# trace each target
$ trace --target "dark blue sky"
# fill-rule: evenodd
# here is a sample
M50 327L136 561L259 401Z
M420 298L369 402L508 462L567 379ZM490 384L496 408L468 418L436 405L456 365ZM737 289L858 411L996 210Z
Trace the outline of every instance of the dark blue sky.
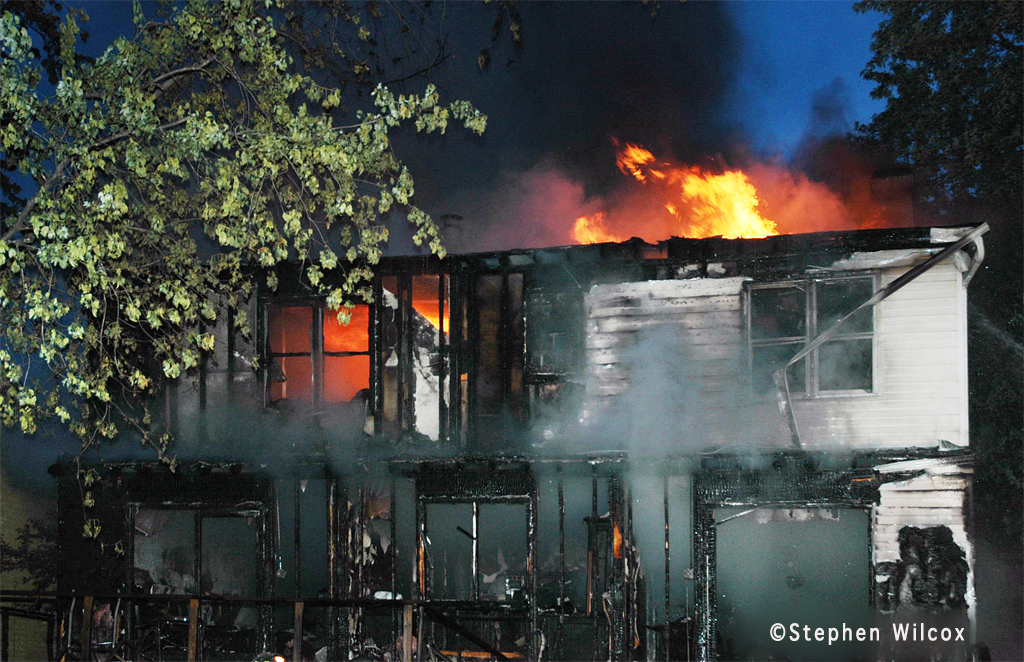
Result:
M838 80L846 114L845 119L851 130L853 121L866 122L884 107L884 102L870 99L871 84L861 78L860 74L870 57L871 36L877 27L880 15L872 12L860 14L854 12L850 2L756 2L733 2L729 8L743 37L744 48L740 73L730 103L732 117L749 129L750 138L758 148L790 156L813 122L811 111L815 94L835 88Z

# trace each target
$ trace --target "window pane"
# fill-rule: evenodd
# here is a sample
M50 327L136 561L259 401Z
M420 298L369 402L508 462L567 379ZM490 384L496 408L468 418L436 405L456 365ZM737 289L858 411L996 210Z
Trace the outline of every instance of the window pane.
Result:
M751 335L753 339L797 337L804 337L806 333L806 294L803 286L779 288L757 289L751 290Z
M837 321L854 310L873 295L873 281L869 277L817 283L817 328L819 333L828 329ZM866 310L845 324L841 333L872 332L873 318L870 310Z
M457 599L468 600L473 598L472 583L472 503L453 504L428 504L426 508L427 532L427 570L430 578L429 587L429 597L436 599Z
M357 305L350 309L341 308L340 311L348 310L352 316L347 326L339 322L337 318L338 311L324 310L323 321L324 352L363 352L368 351L368 341L369 309L367 305Z
M312 365L310 356L300 356L298 357L273 357L271 373L270 398L271 402L286 399L312 402Z
M351 402L361 390L369 389L369 381L370 359L369 354L344 357L324 356L324 379L322 397L325 403Z
M259 594L259 559L257 534L258 528L258 519L249 517L218 517L202 519L202 591L216 594L242 596L254 596ZM235 618L226 619L220 625L234 625ZM237 607L228 606L237 617Z
M449 326L449 311L446 303L443 321L441 318L439 308L439 284L437 275L418 275L412 277L412 305L415 311L433 326L435 330L447 330Z
M269 318L269 337L270 349L272 353L310 353L310 330L312 318L312 309L308 307L299 307L271 308Z
M136 515L134 543L134 583L142 592L163 593L188 593L196 591L194 554L195 550L195 520L193 511L154 509L140 509Z
M844 340L825 343L818 351L819 373L819 391L847 390L859 390L872 391L872 342L869 338L863 340Z
M780 368L804 346L796 344L756 347L753 351L753 368L752 381L755 394L762 395L775 393L776 389L773 378L773 373ZM791 393L805 393L805 374L806 358L803 358L787 370L789 389Z
M486 600L518 600L524 598L523 590L527 587L526 576L527 534L527 512L525 504L485 504L479 505L479 553L480 597Z

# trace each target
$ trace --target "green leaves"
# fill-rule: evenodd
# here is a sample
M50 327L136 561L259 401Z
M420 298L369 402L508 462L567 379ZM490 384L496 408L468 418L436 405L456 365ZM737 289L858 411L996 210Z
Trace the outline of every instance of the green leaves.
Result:
M61 73L52 92L39 87L42 71L31 58L31 37L10 11L0 18L0 134L5 160L35 186L26 202L0 219L0 348L0 420L32 433L38 419L53 416L83 439L83 448L130 428L163 456L167 444L152 432L144 400L167 379L179 379L217 348L209 326L230 306L239 332L250 332L244 309L256 268L274 289L278 263L299 259L309 287L330 294L337 307L369 294L372 270L389 235L379 215L406 216L416 229L416 240L443 256L436 223L413 205L414 178L392 152L390 131L402 125L442 134L455 124L479 134L487 118L465 101L446 104L429 84L420 94L396 94L381 84L372 90L372 102L355 97L354 122L340 114L345 90L323 86L296 69L274 17L251 3L190 0L164 17L146 19L141 3L133 5L138 34L118 40L92 62L75 56L83 12L71 11L60 31ZM352 14L347 25L356 41L373 45L373 33ZM369 79L373 71L363 63L362 79Z

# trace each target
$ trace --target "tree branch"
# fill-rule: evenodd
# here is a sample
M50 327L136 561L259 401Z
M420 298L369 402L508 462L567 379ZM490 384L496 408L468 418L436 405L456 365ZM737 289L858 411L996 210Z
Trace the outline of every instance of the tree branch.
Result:
M0 240L5 242L18 233L27 229L27 219L36 205L40 196L51 188L57 181L63 177L63 172L69 161L66 159L59 163L52 174L47 178L21 211L18 215L16 222L8 231L4 233Z
M160 86L163 81L189 73L204 71L208 65L215 61L215 57L211 56L203 62L197 66L185 67L170 71L154 78L142 87Z
M90 146L88 150L93 150L100 149L117 142L132 135L135 132L127 131L122 131L97 142ZM188 117L186 117L158 126L156 130L164 131L178 126L187 122Z

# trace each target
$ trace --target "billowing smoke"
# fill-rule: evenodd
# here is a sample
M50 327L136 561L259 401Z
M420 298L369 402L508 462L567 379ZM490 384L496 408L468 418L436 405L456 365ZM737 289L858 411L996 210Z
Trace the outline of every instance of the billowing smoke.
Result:
M446 219L445 228L449 251L458 252L471 252L566 245L573 243L571 232L573 221L580 216L596 212L605 204L602 198L587 196L583 183L575 179L549 161L543 161L527 171L502 173L495 188L485 191L474 191L465 195L463 204L457 206L462 212L459 219Z
M450 202L463 218L448 226L449 248L464 252L625 240L635 236L653 242L676 236L758 236L913 225L912 175L904 169L888 167L885 155L857 146L846 137L850 129L847 90L839 78L814 95L807 132L792 158L751 153L735 135L724 143L725 149L695 157L692 146L685 147L687 158L678 158L669 147L651 149L631 141L631 131L604 137L606 149L601 152L604 172L614 174L609 185L576 165L565 167L551 154L525 170L505 170L491 188L464 192ZM763 231L730 230L727 225L737 225L737 213L750 215L770 229ZM572 231L579 218L587 219L588 236ZM707 224L708 215L727 221Z

